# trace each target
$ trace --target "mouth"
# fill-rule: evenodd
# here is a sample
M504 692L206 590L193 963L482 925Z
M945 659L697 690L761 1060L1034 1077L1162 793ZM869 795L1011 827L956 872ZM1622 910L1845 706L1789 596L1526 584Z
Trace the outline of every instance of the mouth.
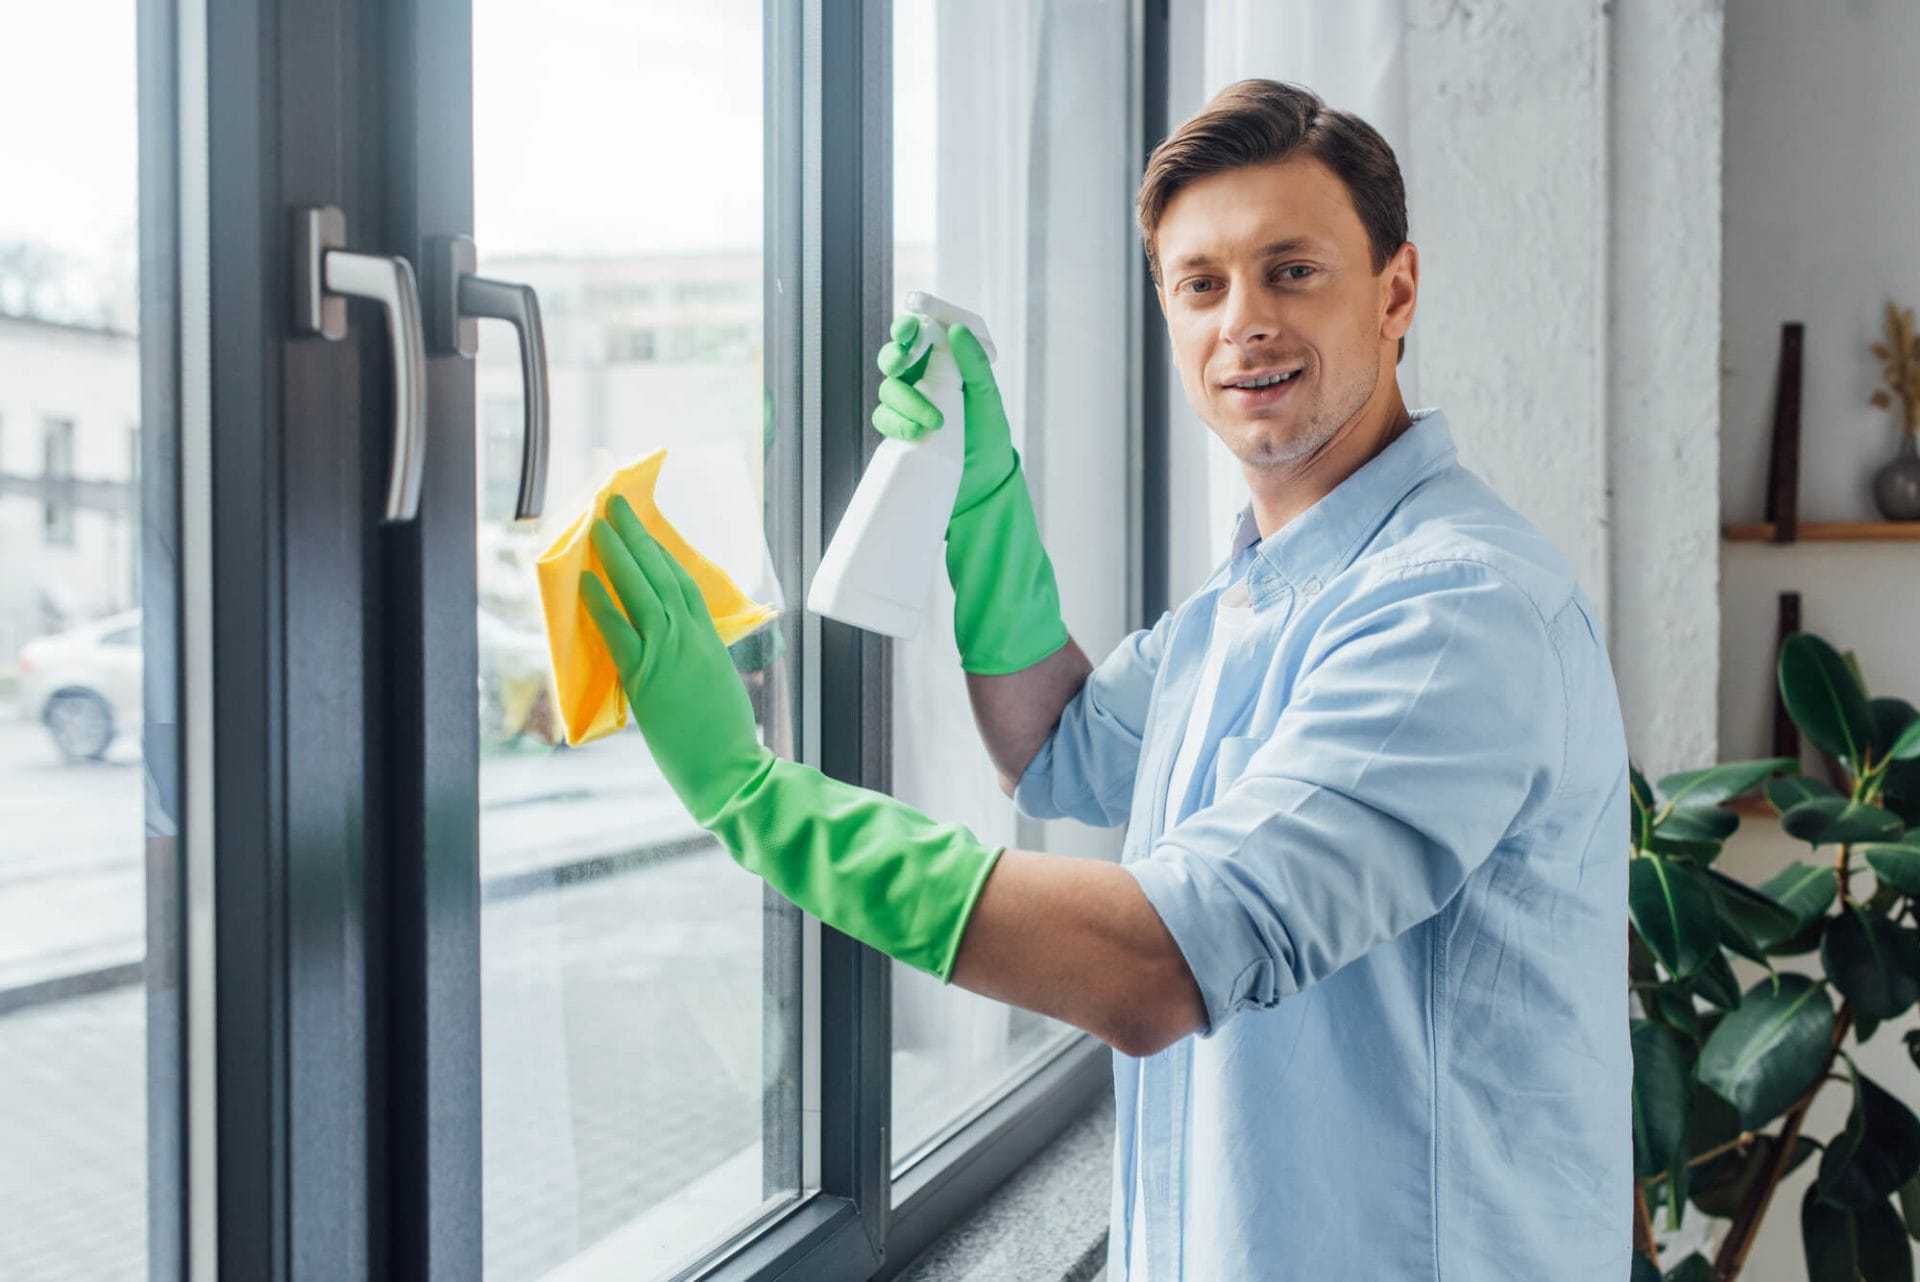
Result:
M1220 389L1228 402L1245 409L1262 408L1276 404L1285 399L1304 373L1304 365L1285 369L1271 369L1248 374L1220 383Z

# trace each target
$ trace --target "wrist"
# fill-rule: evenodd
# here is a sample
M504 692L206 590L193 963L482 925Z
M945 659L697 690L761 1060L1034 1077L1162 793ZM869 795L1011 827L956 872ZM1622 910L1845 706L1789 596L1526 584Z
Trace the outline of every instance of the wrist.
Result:
M955 594L954 629L964 671L982 676L1022 671L1059 650L1069 640L1052 565L1040 538L1036 516L1022 474L1016 469L992 494L950 522L946 561Z
M693 819L704 828L712 830L725 814L755 795L757 786L772 769L777 756L756 742L750 751L743 751L715 759L687 761L655 753L655 761L667 782Z

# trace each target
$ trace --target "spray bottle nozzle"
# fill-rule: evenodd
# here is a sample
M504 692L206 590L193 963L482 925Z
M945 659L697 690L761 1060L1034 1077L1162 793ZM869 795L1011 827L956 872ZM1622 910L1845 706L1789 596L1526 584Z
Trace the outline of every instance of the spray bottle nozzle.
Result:
M980 343L990 362L997 361L997 351L984 321L976 314L927 292L913 291L906 296L906 309L922 318L923 323L915 343L909 354L909 362L917 361L938 338L943 338L945 327L963 323Z

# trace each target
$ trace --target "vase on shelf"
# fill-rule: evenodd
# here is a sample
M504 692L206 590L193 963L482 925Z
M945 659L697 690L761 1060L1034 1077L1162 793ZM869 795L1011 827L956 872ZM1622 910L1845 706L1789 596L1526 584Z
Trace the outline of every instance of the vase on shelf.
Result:
M1875 473L1873 488L1876 504L1883 517L1891 521L1920 521L1920 449L1916 449L1916 434L1902 433L1899 455Z

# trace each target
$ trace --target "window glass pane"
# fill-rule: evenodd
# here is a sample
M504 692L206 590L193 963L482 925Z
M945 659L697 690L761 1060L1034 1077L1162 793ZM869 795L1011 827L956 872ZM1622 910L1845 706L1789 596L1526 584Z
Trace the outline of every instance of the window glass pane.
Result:
M776 600L775 567L797 551L769 538L764 512L778 493L799 483L772 459L762 365L762 38L760 1L574 0L539 6L480 0L474 9L476 238L482 275L533 285L541 298L550 367L552 438L545 516L515 522L524 404L514 333L496 321L482 324L477 376L485 1267L495 1281L557 1277L665 1277L803 1189L798 1050L798 913L774 900L692 821L662 779L635 729L574 748L560 747L534 564L616 469L666 447L658 500L668 518L758 601ZM769 745L792 752L794 631L785 620L733 647Z
M105 0L0 7L0 174L9 175L0 208L0 742L0 1120L0 1277L44 1279L177 1277L179 1075L173 879L177 805L174 687L176 652L172 425L162 398L146 413L142 397L137 7Z
M1074 638L1096 659L1119 640L1127 624L1127 380L1115 376L1126 351L1126 291L1138 268L1132 231L1127 102L1128 8L1093 0L897 0L894 9L895 298L926 288L983 316L999 349L996 369ZM893 777L895 794L939 818L965 822L984 839L1023 848L1117 858L1118 836L1016 816L975 733L951 628L952 594L942 580L919 636L894 647ZM898 965L894 974L893 1153L897 1164L1003 1091L1074 1032L1062 1024L980 998Z

